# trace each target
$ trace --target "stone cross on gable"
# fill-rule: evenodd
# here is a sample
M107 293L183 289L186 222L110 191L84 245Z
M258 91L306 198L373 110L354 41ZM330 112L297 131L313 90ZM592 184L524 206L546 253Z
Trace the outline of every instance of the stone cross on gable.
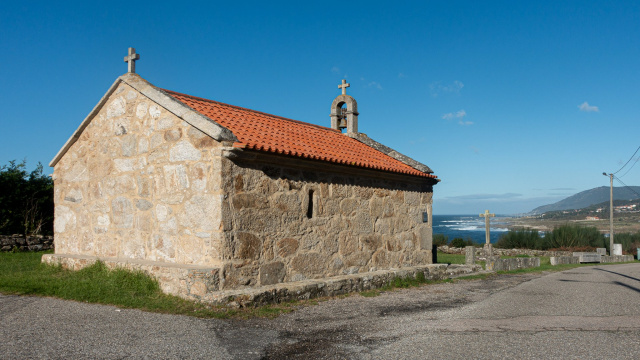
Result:
M485 213L481 214L479 214L480 217L484 217L485 218L486 236L486 244L490 244L490 219L491 217L495 217L495 214L489 213L489 210L485 210Z
M140 55L136 53L135 54L135 49L129 46L128 51L128 56L124 56L124 62L128 62L128 72L131 73L135 73L135 61L140 59Z
M342 95L346 95L346 88L351 86L350 85L348 82L347 84L345 79L343 79L342 82L342 84L337 87L341 89L342 89Z

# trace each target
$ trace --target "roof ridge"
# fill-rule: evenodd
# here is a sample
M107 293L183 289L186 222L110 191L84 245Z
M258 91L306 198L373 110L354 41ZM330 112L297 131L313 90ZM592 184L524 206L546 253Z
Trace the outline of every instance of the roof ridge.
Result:
M204 98L166 89L161 88L161 90L169 93L188 97L199 100L217 104L219 105L237 109L276 118L288 121L307 126L315 127L323 130L327 130L332 132L343 133L333 128L292 119L260 111L226 103L214 100Z

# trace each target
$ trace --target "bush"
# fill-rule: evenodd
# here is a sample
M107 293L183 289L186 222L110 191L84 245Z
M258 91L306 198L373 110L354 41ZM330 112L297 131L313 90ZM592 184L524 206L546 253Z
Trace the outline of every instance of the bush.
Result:
M545 238L548 248L559 248L563 247L567 248L584 247L600 248L608 246L608 241L602 233L595 227L585 227L577 225L566 224L555 228L551 233L547 233Z
M501 236L496 244L496 248L513 249L537 249L541 250L545 248L545 242L537 230L523 229L519 230L513 230L506 233Z
M461 238L455 238L451 241L450 245L451 247L462 248L466 246L467 246L468 242Z
M443 246L448 244L448 237L442 234L434 234L433 237L433 244L437 246Z
M584 251L592 251L596 248L604 247L608 248L608 241L600 231L595 227L585 227L578 225L570 224L566 224L555 228L550 232L546 232L544 236L540 236L539 232L535 230L521 230L509 231L501 237L495 245L499 248L520 248L541 250L556 249L561 249L577 251L581 249ZM618 242L618 234L614 239ZM640 233L637 238L640 243ZM631 238L628 243L631 244Z
M17 163L11 160L8 165L0 166L0 233L11 234L34 235L38 234L49 235L53 234L53 214L54 210L53 199L53 180L43 173L43 166L39 163L33 172L26 172L26 162Z

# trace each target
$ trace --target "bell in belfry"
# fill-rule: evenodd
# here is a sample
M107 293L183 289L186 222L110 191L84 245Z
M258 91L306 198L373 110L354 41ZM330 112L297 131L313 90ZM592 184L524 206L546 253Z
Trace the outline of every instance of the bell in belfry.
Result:
M346 113L347 109L345 108L340 108L340 114L339 118L338 127L340 130L348 128L347 127L347 122L346 118L347 114Z

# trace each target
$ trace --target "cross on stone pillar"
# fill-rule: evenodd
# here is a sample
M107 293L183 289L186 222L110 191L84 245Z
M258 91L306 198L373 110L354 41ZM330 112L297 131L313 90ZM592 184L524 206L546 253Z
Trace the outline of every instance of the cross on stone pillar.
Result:
M479 214L480 217L484 217L485 218L486 236L486 244L490 244L490 219L491 217L495 217L495 214L489 213L489 210L485 210L485 213L481 214Z
M347 84L345 79L343 79L342 82L342 84L337 87L341 89L342 89L342 95L346 95L346 88L351 86L350 85L348 82Z
M136 53L135 54L135 49L129 46L128 51L128 56L124 56L124 62L128 62L128 72L131 73L135 73L135 61L140 59L140 55Z

